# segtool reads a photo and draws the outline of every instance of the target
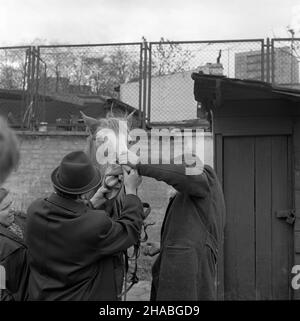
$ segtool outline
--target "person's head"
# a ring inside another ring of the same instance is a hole
[[[15,134],[8,126],[4,119],[0,116],[0,185],[4,183],[4,182],[12,171],[14,168],[15,170],[17,166],[19,161],[19,153],[17,139]]]
[[[4,188],[0,187],[0,224],[4,225],[6,227],[10,226],[14,221],[14,215],[15,211],[12,206],[13,205],[13,201],[10,196],[9,191]]]
[[[96,166],[94,166],[86,154],[82,151],[76,151],[68,154],[63,158],[60,164],[52,173],[51,178],[55,190],[61,197],[76,199],[95,190],[99,186],[101,182],[101,176],[99,171]]]

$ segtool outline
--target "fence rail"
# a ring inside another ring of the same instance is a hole
[[[193,90],[192,72],[222,75],[233,78],[247,79],[270,82],[276,85],[300,89],[299,61],[300,57],[300,38],[275,38],[266,40],[260,39],[196,41],[169,41],[122,43],[63,45],[55,45],[0,47],[0,113],[10,117],[10,123],[32,128],[43,121],[47,121],[49,100],[55,100],[66,106],[95,104],[108,98],[114,98],[138,110],[140,125],[153,125],[166,122],[171,123],[200,120],[206,116],[194,99]],[[19,108],[12,101],[20,101]]]

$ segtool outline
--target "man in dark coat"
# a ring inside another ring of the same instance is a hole
[[[0,265],[5,268],[6,287],[3,291],[0,300],[7,301],[26,301],[28,298],[28,288],[29,270],[27,262],[27,256],[26,254],[27,248],[23,240],[11,231],[4,226],[0,224],[0,250],[1,256],[0,261]]]
[[[120,293],[116,270],[118,269],[119,253],[138,242],[142,222],[143,208],[141,201],[135,194],[140,181],[136,171],[128,173],[124,171],[124,184],[126,193],[125,202],[121,218],[112,221],[104,210],[96,210],[86,205],[78,197],[98,187],[101,181],[100,173],[83,152],[73,152],[64,157],[60,166],[52,173],[52,181],[56,191],[50,197],[35,201],[28,209],[27,235],[28,253],[28,258],[31,270],[29,293],[29,299],[34,300],[117,300]],[[92,205],[103,201],[103,192],[100,188],[91,200]]]
[[[128,155],[129,165],[137,169],[140,175],[154,178],[159,181],[163,181],[172,186],[176,189],[176,195],[170,199],[162,226],[161,233],[160,253],[155,262],[152,269],[152,280],[151,300],[215,300],[217,295],[217,265],[218,251],[222,245],[225,214],[225,204],[222,189],[214,170],[208,165],[203,166],[198,175],[189,175],[185,164],[174,164],[174,160],[169,164],[156,165],[140,164],[137,158]],[[197,164],[202,164],[198,158]]]
[[[25,219],[21,215],[15,216],[15,212],[10,208],[11,202],[8,198],[8,192],[5,188],[0,188],[0,265],[3,266],[5,273],[5,289],[2,289],[2,294],[0,297],[0,301],[25,301],[28,297],[28,288],[29,270],[27,262],[27,248],[22,238],[23,237],[17,233],[17,227],[22,235],[21,225],[23,227],[25,223]],[[12,228],[13,225],[16,228]],[[1,284],[0,289],[1,291]]]
[[[10,230],[7,228],[14,222],[14,215],[10,208],[11,202],[7,200],[8,192],[5,188],[0,188],[0,272],[0,300],[11,301],[27,300],[27,284],[29,273],[26,256],[26,246],[21,238]],[[6,122],[0,116],[0,186],[2,185],[10,174],[18,165],[20,154],[19,154],[17,138],[13,131],[9,128]],[[3,289],[3,285],[5,285],[5,289]]]

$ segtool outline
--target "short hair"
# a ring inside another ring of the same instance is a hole
[[[19,161],[20,157],[18,147],[18,142],[15,134],[12,129],[9,128],[5,120],[0,116],[0,184],[4,183],[4,182],[13,170],[17,168]]]

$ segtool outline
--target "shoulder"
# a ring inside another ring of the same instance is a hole
[[[107,212],[103,210],[98,210],[87,208],[87,210],[85,214],[84,213],[84,217],[91,229],[95,229],[99,231],[103,231],[108,230],[111,228],[113,220],[109,217]]]
[[[207,179],[217,180],[217,176],[215,170],[209,165],[205,164],[203,168],[203,173],[209,178]]]
[[[21,242],[17,242],[15,238],[11,237],[8,233],[7,235],[3,233],[3,235],[1,232],[0,237],[0,252],[1,254],[0,261],[4,260],[8,257],[12,255],[14,253],[19,253],[18,249],[19,250],[26,250],[26,247]]]
[[[42,207],[44,205],[45,199],[41,198],[34,200],[29,206],[27,210],[27,213],[29,213],[33,211],[37,208]]]

